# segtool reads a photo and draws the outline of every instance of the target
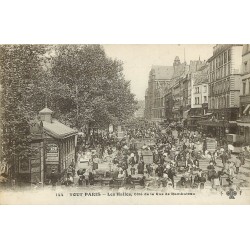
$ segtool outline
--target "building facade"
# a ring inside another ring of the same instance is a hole
[[[188,110],[187,108],[185,112],[188,114],[185,117],[187,126],[192,129],[197,129],[199,126],[198,122],[200,121],[207,112],[208,108],[208,65],[205,64],[205,62],[201,62],[203,63],[199,63],[199,67],[196,70],[196,71],[189,74],[187,83],[188,89]]]
[[[224,131],[229,131],[229,133],[235,133],[237,124],[235,122],[238,118],[240,102],[239,98],[240,94],[241,78],[241,67],[242,45],[216,45],[213,49],[213,56],[208,59],[209,67],[209,85],[208,106],[209,112],[213,114],[213,119],[215,123],[212,123],[208,126],[217,127],[215,136],[223,138],[227,132]]]
[[[3,120],[2,115],[3,110],[2,107],[2,90],[1,81],[0,84],[0,165],[2,162],[2,132],[3,134],[2,128],[3,130],[2,125],[2,118]]]
[[[173,109],[172,107],[173,118],[175,121],[179,121],[182,117],[182,86],[179,79],[176,79],[175,83],[172,88],[173,102]]]
[[[192,93],[191,100],[191,108],[199,111],[193,112],[197,115],[201,115],[201,116],[206,114],[208,109],[208,65],[206,65],[201,68],[197,72],[192,74],[193,81],[191,93]]]
[[[156,122],[160,122],[164,119],[165,115],[164,100],[164,90],[169,84],[172,77],[174,68],[171,66],[152,66],[152,68],[149,74],[148,87],[146,91],[145,98],[145,117],[150,121]]]
[[[215,118],[220,119],[224,116],[227,121],[234,121],[238,118],[239,100],[241,81],[241,63],[242,45],[217,45],[214,47],[213,56],[208,60],[209,64],[209,108],[214,114]]]
[[[242,56],[242,69],[241,67],[242,73],[242,82],[240,94],[240,110],[239,119],[237,120],[238,130],[238,135],[240,135],[245,143],[250,143],[250,44],[245,44],[243,45]]]
[[[165,90],[165,119],[170,122],[173,121],[179,121],[182,119],[183,113],[183,80],[185,76],[189,69],[189,66],[185,63],[187,62],[181,63],[179,58],[180,57],[176,56],[173,65],[174,71],[169,85]]]

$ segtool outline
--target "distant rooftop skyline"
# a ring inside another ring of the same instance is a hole
[[[177,56],[182,64],[185,60],[189,66],[190,61],[199,60],[203,61],[206,60],[213,55],[213,45],[177,45],[144,45],[119,45],[113,44],[115,45],[103,45],[106,52],[109,57],[116,58],[124,62],[124,72],[126,79],[131,81],[131,90],[136,96],[137,100],[144,100],[145,91],[147,87],[148,80],[150,69],[151,71],[152,66],[172,66],[174,61]]]

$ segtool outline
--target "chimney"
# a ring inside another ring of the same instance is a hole
[[[40,118],[40,120],[44,122],[44,121],[50,123],[52,123],[52,115],[53,111],[52,111],[48,108],[47,107],[45,108],[39,112]]]

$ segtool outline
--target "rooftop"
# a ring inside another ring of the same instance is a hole
[[[151,71],[152,74],[155,75],[155,79],[159,80],[163,80],[167,79],[168,80],[172,78],[174,72],[174,68],[171,66],[161,66],[153,65]]]
[[[61,123],[55,119],[54,120],[53,118],[51,123],[44,121],[43,122],[43,127],[47,133],[53,137],[57,138],[58,139],[62,139],[68,137],[77,133],[77,131]]]
[[[212,56],[206,61],[210,62],[211,61],[219,55],[228,49],[232,47],[238,46],[242,46],[242,44],[217,44],[217,45],[213,47],[213,56]]]

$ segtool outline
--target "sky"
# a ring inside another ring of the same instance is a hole
[[[199,60],[197,59],[206,60],[212,56],[213,50],[213,45],[146,45],[121,45],[116,44],[112,45],[103,45],[107,55],[112,58],[122,60],[124,63],[124,72],[126,79],[131,81],[131,90],[136,96],[137,100],[143,100],[147,86],[149,73],[152,65],[172,66],[175,57],[179,56],[181,62],[185,61],[184,60],[184,50],[185,52],[185,58],[187,63],[189,64],[190,60]]]

